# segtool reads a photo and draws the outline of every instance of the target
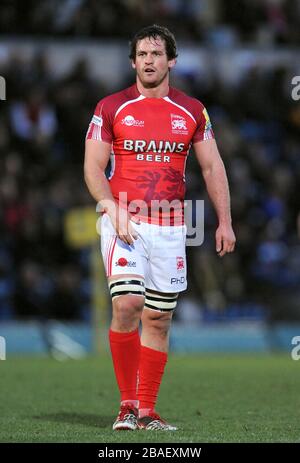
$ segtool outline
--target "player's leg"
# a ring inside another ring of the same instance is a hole
[[[137,375],[140,352],[140,341],[138,329],[145,298],[144,271],[141,254],[142,250],[138,239],[132,246],[125,245],[117,236],[109,218],[106,214],[101,221],[101,249],[112,301],[112,320],[109,332],[109,339],[115,374],[120,393],[121,406],[119,415],[112,429],[137,429]]]
[[[173,312],[176,306],[178,293],[186,289],[186,271],[185,238],[186,230],[185,226],[164,227],[158,228],[154,226],[150,231],[156,235],[152,241],[149,269],[145,282],[146,290],[145,306],[142,317],[141,354],[140,358],[138,395],[139,403],[139,427],[146,429],[177,430],[176,428],[163,421],[155,411],[155,405],[168,357],[169,333]]]
[[[142,328],[139,373],[138,399],[139,401],[139,427],[148,430],[175,430],[177,428],[167,423],[156,413],[155,408],[158,394],[168,357],[169,337],[169,332],[173,313],[177,300],[177,293],[163,293],[151,290],[146,290],[146,296],[145,307],[142,316]]]
[[[174,309],[176,307],[178,294],[176,293],[164,293],[148,289],[146,289],[145,306],[142,316],[142,325],[143,327],[141,337],[141,343],[143,345],[156,350],[167,353],[169,345],[169,332]]]
[[[113,310],[112,313],[111,330],[118,332],[131,332],[137,329],[139,325],[145,300],[145,296],[144,279],[142,275],[126,274],[111,276],[108,280],[109,288],[111,293]]]
[[[133,430],[137,428],[138,403],[137,394],[137,382],[140,354],[140,339],[138,329],[144,304],[144,282],[142,276],[129,274],[125,274],[112,277],[108,279],[112,298],[112,319],[109,334],[109,339],[115,374],[120,393],[120,412],[113,426],[113,430]]]

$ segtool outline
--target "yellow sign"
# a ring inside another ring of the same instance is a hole
[[[75,248],[79,248],[89,246],[93,244],[100,239],[96,229],[96,225],[98,217],[96,210],[92,207],[84,207],[80,208],[72,209],[66,213],[64,220],[64,230],[67,243],[71,246]]]
[[[108,343],[107,338],[107,334],[110,303],[108,296],[108,291],[104,268],[102,263],[99,243],[100,237],[97,231],[99,226],[99,217],[94,207],[74,208],[67,212],[64,219],[64,230],[67,243],[74,248],[90,247],[90,267],[91,289],[92,324],[94,344],[94,350],[98,352],[107,350]]]

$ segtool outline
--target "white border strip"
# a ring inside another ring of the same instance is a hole
[[[131,104],[138,101],[145,99],[146,98],[142,95],[141,94],[138,98],[131,100],[128,101],[122,104],[118,109],[115,114],[115,117],[113,118],[117,118],[116,117],[122,109]]]
[[[189,115],[192,120],[193,120],[196,125],[197,123],[194,117],[193,116],[187,109],[171,100],[169,97],[164,97],[164,100],[176,106],[182,110],[187,114]]]

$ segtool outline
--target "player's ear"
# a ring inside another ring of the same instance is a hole
[[[133,60],[131,60],[131,64],[133,69],[136,69],[135,61]]]
[[[175,58],[168,61],[168,65],[169,69],[173,68],[176,64],[176,59]]]

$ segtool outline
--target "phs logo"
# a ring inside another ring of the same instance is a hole
[[[170,281],[172,285],[173,284],[180,285],[180,284],[184,284],[185,282],[185,277],[181,276],[183,277],[178,278],[174,277],[172,277]]]

